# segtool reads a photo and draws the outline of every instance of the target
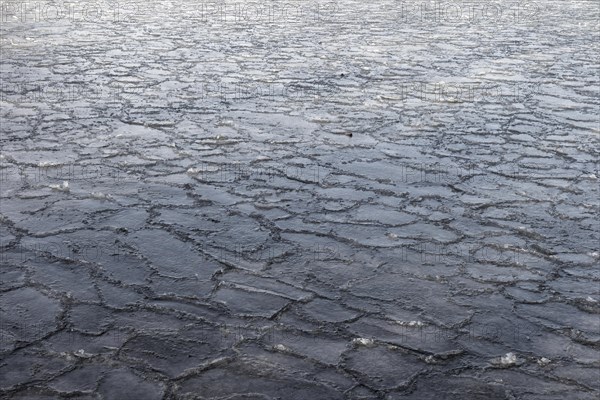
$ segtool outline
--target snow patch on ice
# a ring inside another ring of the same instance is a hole
[[[500,357],[499,362],[502,365],[507,366],[511,366],[516,364],[517,362],[517,357],[514,353],[510,352]]]
[[[368,346],[372,346],[374,345],[374,341],[373,339],[365,338],[356,338],[352,340],[352,343],[356,345]]]
[[[100,200],[108,200],[112,199],[112,196],[109,194],[105,194],[101,192],[92,192],[90,195],[92,198]]]
[[[75,356],[79,358],[89,358],[93,356],[94,355],[85,352],[85,350],[81,349],[80,349],[75,352],[74,351],[74,356]]]
[[[551,360],[545,357],[542,357],[542,358],[538,360],[538,364],[542,366],[549,365],[547,364],[551,363]]]
[[[398,325],[410,327],[422,327],[426,325],[426,324],[420,321],[395,321]]]
[[[435,364],[436,362],[435,357],[431,355],[429,355],[423,360],[427,363],[430,364]]]
[[[68,181],[63,181],[62,184],[53,184],[48,186],[53,190],[65,192],[67,192],[70,190]]]
[[[38,167],[43,168],[47,167],[51,167],[59,165],[58,163],[47,161],[42,161],[38,163]]]

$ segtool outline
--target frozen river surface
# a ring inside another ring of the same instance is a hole
[[[0,397],[19,399],[517,399],[597,399],[600,392],[600,273],[598,269],[599,2],[595,1],[376,2],[342,0],[337,2],[88,2],[2,1],[0,212]]]

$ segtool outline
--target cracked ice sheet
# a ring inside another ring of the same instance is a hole
[[[99,1],[93,13],[84,3],[3,2],[1,36],[0,267],[0,394],[8,398],[349,398],[593,399],[598,396],[599,341],[598,106],[597,55],[599,11],[594,1],[507,2],[378,2],[375,6],[360,1],[264,3],[246,1],[217,3],[182,0],[119,4]]]

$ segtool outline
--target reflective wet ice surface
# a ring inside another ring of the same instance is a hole
[[[596,399],[600,391],[600,292],[598,211],[598,3],[591,1],[448,3],[343,1],[306,3],[199,2],[107,3],[2,2],[2,128],[0,220],[1,270],[0,307],[0,385],[2,397],[21,399],[71,398],[82,399]]]

